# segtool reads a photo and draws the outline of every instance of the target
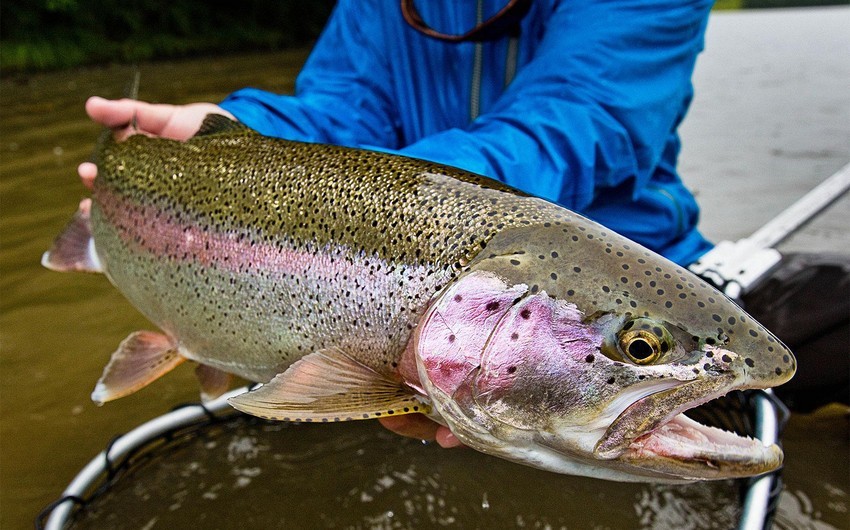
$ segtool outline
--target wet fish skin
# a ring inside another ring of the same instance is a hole
[[[179,337],[184,356],[259,381],[267,381],[305,354],[332,346],[348,351],[355,359],[389,375],[430,297],[455,277],[495,232],[511,226],[524,226],[544,217],[566,218],[571,214],[545,202],[523,196],[494,181],[420,161],[324,145],[296,143],[267,138],[241,128],[178,142],[136,135],[121,143],[107,142],[98,158],[99,176],[95,182],[92,212],[93,235],[107,275],[132,303],[166,332]],[[467,202],[477,193],[477,204]]]
[[[678,413],[736,388],[770,388],[791,378],[796,364],[790,351],[724,296],[682,268],[572,212],[478,176],[431,163],[372,152],[265,138],[225,119],[210,118],[197,136],[184,143],[135,135],[123,142],[104,141],[98,154],[99,173],[90,209],[75,224],[90,227],[93,241],[68,262],[97,264],[124,295],[166,334],[156,350],[130,340],[115,353],[94,395],[101,401],[119,395],[107,374],[132,374],[145,384],[162,374],[158,358],[194,360],[208,367],[268,384],[232,402],[237,408],[265,417],[322,422],[429,410],[434,419],[449,426],[466,444],[495,455],[550,470],[618,480],[667,481],[723,478],[763,473],[781,465],[781,451],[692,426]],[[638,364],[623,351],[623,338],[644,325],[667,349],[650,364]],[[55,248],[44,259],[49,267],[63,269],[56,257],[66,255]]]

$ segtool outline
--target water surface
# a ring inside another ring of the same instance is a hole
[[[450,451],[393,436],[371,422],[346,425],[288,427],[263,424],[220,428],[205,438],[137,471],[138,479],[121,482],[90,527],[167,528],[201,524],[211,528],[257,527],[262,524],[317,524],[342,528],[401,528],[429,526],[568,528],[728,528],[737,517],[737,486],[730,482],[679,487],[618,484],[537,471],[466,450]],[[191,368],[184,366],[139,393],[98,409],[88,397],[111,352],[128,333],[151,326],[99,275],[53,273],[40,268],[38,259],[87,193],[75,177],[75,166],[89,156],[99,129],[85,118],[82,105],[88,95],[119,96],[132,75],[131,68],[118,66],[2,80],[0,92],[0,412],[0,528],[23,528],[112,437],[198,396]],[[850,159],[849,68],[839,49],[846,46],[850,9],[717,15],[710,28],[707,51],[696,77],[698,99],[684,129],[683,169],[704,207],[703,229],[714,238],[742,238]],[[787,464],[777,523],[779,528],[847,528],[850,485],[847,411],[833,408],[811,416],[793,416],[785,441]],[[165,102],[218,101],[232,89],[250,85],[289,93],[306,51],[142,65],[141,98]],[[847,217],[840,205],[823,231],[839,225],[846,236]],[[205,457],[208,444],[227,448],[221,461]]]

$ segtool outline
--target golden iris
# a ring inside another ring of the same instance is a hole
[[[640,318],[627,322],[618,335],[618,345],[621,353],[632,362],[641,365],[650,364],[658,360],[660,356],[670,350],[672,339],[665,328],[650,319]]]

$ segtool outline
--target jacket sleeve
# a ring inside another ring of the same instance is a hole
[[[297,80],[295,96],[279,95],[254,88],[242,89],[228,96],[220,106],[234,114],[241,122],[267,135],[297,140],[326,143],[348,146],[371,145],[394,147],[398,144],[397,125],[394,120],[393,105],[387,91],[391,85],[388,80],[389,70],[386,57],[375,39],[366,34],[361,20],[376,20],[380,15],[374,2],[339,1]]]
[[[711,2],[675,0],[615,1],[571,0],[558,3],[546,22],[544,32],[532,59],[519,70],[515,79],[494,105],[463,129],[451,129],[422,139],[398,151],[402,154],[453,165],[493,177],[525,191],[579,210],[586,208],[600,188],[627,185],[633,194],[649,180],[693,94],[690,79],[697,55],[702,49],[703,37]]]

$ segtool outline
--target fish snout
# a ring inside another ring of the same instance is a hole
[[[796,359],[790,349],[771,333],[766,330],[762,330],[763,337],[757,337],[738,348],[733,344],[729,344],[729,349],[738,353],[732,364],[733,368],[746,376],[742,388],[758,388],[763,389],[775,387],[784,384],[792,378],[796,371]]]

